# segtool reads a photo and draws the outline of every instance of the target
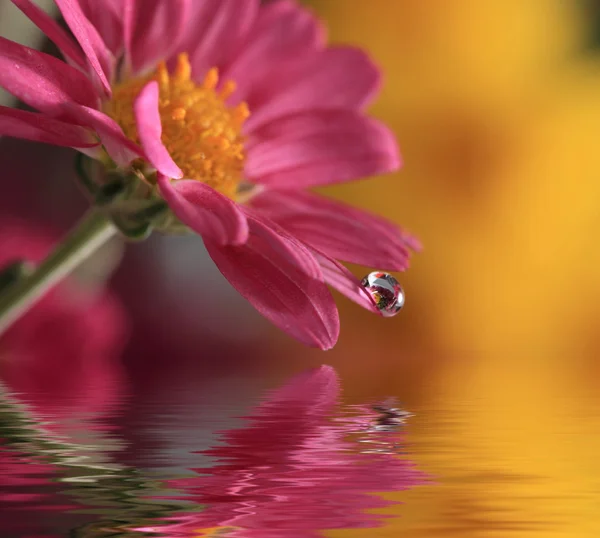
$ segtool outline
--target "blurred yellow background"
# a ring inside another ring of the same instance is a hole
[[[354,400],[381,393],[396,394],[416,415],[410,427],[411,452],[419,467],[432,475],[434,484],[392,497],[406,503],[388,512],[401,515],[378,531],[338,531],[330,536],[487,536],[600,537],[600,462],[599,374],[600,256],[597,246],[600,220],[600,54],[589,50],[591,3],[555,0],[314,0],[308,4],[329,23],[331,40],[365,46],[384,70],[386,84],[372,112],[392,125],[400,141],[406,166],[398,174],[330,189],[328,193],[385,215],[419,235],[425,248],[401,279],[408,297],[404,312],[392,320],[375,319],[341,299],[342,335],[338,347],[326,354],[308,352],[279,335],[275,360],[305,364],[307,357],[334,365],[341,374],[347,399]]]

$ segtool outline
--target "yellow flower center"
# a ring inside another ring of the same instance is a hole
[[[184,173],[184,178],[202,181],[230,198],[235,199],[242,176],[245,156],[244,151],[244,140],[241,134],[242,125],[250,114],[246,102],[230,108],[225,102],[235,90],[235,82],[227,81],[218,92],[216,88],[219,80],[217,68],[210,69],[200,85],[190,80],[191,68],[187,54],[183,53],[178,56],[175,71],[170,75],[164,62],[160,63],[155,72],[147,76],[125,81],[113,88],[113,97],[105,106],[105,112],[119,124],[128,138],[139,144],[138,134],[132,104],[144,86],[153,79],[159,83],[159,109],[162,125],[162,141],[173,159]]]

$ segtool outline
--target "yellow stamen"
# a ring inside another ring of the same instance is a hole
[[[159,83],[161,91],[169,87],[169,76],[168,72],[167,67],[164,61],[161,61],[157,67],[156,75],[156,79]]]
[[[190,80],[191,72],[191,67],[189,62],[189,58],[187,53],[182,53],[178,55],[174,76],[179,82],[184,82]]]
[[[173,159],[182,170],[185,178],[202,181],[224,194],[235,199],[240,185],[245,158],[243,138],[241,134],[242,124],[251,115],[245,102],[229,108],[224,102],[235,92],[235,83],[226,81],[218,93],[216,89],[220,78],[216,68],[209,69],[200,85],[191,80],[191,68],[187,54],[179,54],[173,74],[169,74],[166,64],[162,62],[158,65],[155,72],[145,77],[128,80],[113,88],[113,97],[105,106],[105,112],[118,122],[127,136],[132,140],[139,143],[139,139],[133,109],[133,103],[141,90],[149,81],[156,80],[159,84],[159,110],[162,126],[162,140]]]
[[[171,116],[173,120],[184,120],[185,118],[187,113],[186,109],[182,107],[178,107],[178,108],[173,109],[172,116]]]
[[[227,100],[235,91],[237,86],[235,82],[230,80],[230,81],[225,82],[221,91],[219,95],[222,100]]]
[[[231,110],[238,121],[243,122],[250,116],[250,111],[247,104],[244,101]]]
[[[217,85],[219,79],[218,70],[217,68],[211,68],[207,73],[204,79],[203,84],[204,89],[214,89]]]

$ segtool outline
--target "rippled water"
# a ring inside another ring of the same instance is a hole
[[[393,504],[372,493],[383,491],[402,491],[427,481],[425,474],[417,470],[405,453],[404,418],[387,403],[375,409],[372,405],[346,405],[339,401],[340,388],[334,370],[324,367],[298,374],[274,390],[263,392],[261,398],[243,398],[234,389],[248,392],[249,380],[230,381],[210,392],[182,390],[151,399],[132,399],[124,396],[102,408],[85,409],[79,400],[60,399],[47,406],[44,394],[29,395],[4,392],[0,412],[0,489],[2,537],[39,538],[66,536],[153,536],[174,537],[227,535],[237,537],[321,536],[320,530],[379,527],[387,517],[370,511]]]
[[[600,409],[593,391],[587,394],[537,378],[538,384],[530,384],[527,374],[505,385],[494,371],[468,381],[460,379],[429,390],[430,394],[409,410],[415,415],[407,419],[390,411],[395,402],[345,403],[333,369],[319,368],[276,382],[246,377],[215,378],[200,389],[184,383],[161,392],[146,391],[145,396],[117,392],[100,406],[92,399],[57,398],[53,395],[3,393],[0,408],[0,517],[2,538],[50,538],[67,536],[250,537],[472,537],[600,537],[600,519],[597,514],[600,498]]]

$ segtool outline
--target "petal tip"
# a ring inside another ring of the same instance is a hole
[[[323,351],[328,351],[333,349],[338,341],[340,332],[340,328],[339,317],[337,319],[337,323],[332,324],[330,327],[331,332],[326,336],[328,337],[322,339],[316,343],[317,347]]]
[[[404,166],[404,162],[401,154],[398,147],[396,147],[394,152],[390,156],[390,161],[389,168],[390,172],[393,172],[399,170]]]
[[[171,157],[167,149],[162,142],[161,138],[162,134],[162,124],[159,109],[159,87],[158,82],[153,80],[147,83],[136,98],[133,105],[134,113],[141,144],[150,162],[159,172],[168,177],[174,179],[179,179],[183,178],[183,172]]]

